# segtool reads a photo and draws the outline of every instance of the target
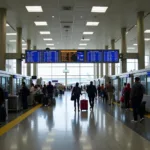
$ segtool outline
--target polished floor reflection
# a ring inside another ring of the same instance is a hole
[[[85,112],[75,113],[73,107],[73,102],[70,101],[70,93],[68,93],[64,96],[57,99],[56,107],[52,108],[45,107],[38,110],[14,128],[7,133],[0,137],[0,144],[1,150],[111,150],[150,150],[150,142],[145,139],[131,129],[129,128],[120,121],[112,116],[104,109],[100,107],[101,104],[96,104],[93,112]]]

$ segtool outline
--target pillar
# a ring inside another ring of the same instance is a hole
[[[124,56],[127,52],[126,38],[126,28],[122,28],[121,31],[121,51]],[[122,73],[123,73],[127,72],[127,59],[122,59]]]
[[[16,66],[16,70],[17,74],[22,74],[22,62],[21,58],[22,50],[22,29],[23,28],[19,27],[17,29],[17,43],[16,41],[17,54],[21,55],[20,56],[20,59],[17,59]]]
[[[29,63],[27,63],[27,76],[31,76],[31,64]],[[28,39],[27,42],[27,49],[30,50],[31,48],[31,40]]]
[[[35,62],[33,65],[33,76],[37,76],[37,64]],[[36,50],[36,46],[33,46],[33,50]]]
[[[138,52],[139,56],[138,61],[138,69],[144,69],[145,67],[145,47],[144,32],[144,12],[142,11],[140,12],[138,12],[137,17],[137,32],[138,46]]]
[[[106,76],[110,75],[107,73],[109,72],[108,69],[109,69],[108,66],[110,64],[106,63],[105,66],[105,72]],[[108,45],[107,46],[106,44],[105,49],[108,50]]]
[[[113,38],[111,41],[111,47],[113,51],[115,48],[115,40]],[[112,75],[115,75],[115,63],[113,63],[111,64],[112,70]]]
[[[5,59],[6,47],[6,9],[4,8],[0,8],[0,70],[4,70],[5,71],[6,67],[5,69],[6,65]]]
[[[101,63],[100,66],[100,71],[101,69],[100,74],[101,79],[104,75],[103,72],[103,63]]]
[[[98,62],[96,67],[97,75],[97,80],[99,77],[99,68],[100,66]]]
[[[65,85],[67,88],[67,69],[68,71],[67,67],[67,63],[65,63]]]

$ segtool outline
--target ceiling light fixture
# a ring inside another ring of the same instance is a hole
[[[107,11],[108,7],[104,6],[93,6],[91,12],[96,13],[105,13]]]
[[[45,38],[42,40],[47,41],[52,41],[54,39],[50,38]]]
[[[81,41],[90,41],[90,39],[81,39]]]
[[[47,22],[45,21],[36,21],[34,22],[36,26],[47,26]]]
[[[136,49],[133,47],[129,47],[126,49]]]
[[[52,18],[55,18],[55,16],[52,16]]]
[[[22,44],[22,46],[27,46],[27,44]]]
[[[43,10],[41,6],[26,6],[27,11],[30,12],[43,12]]]
[[[85,43],[82,43],[78,45],[82,46],[87,46],[87,44]]]
[[[86,26],[98,26],[99,24],[99,22],[87,22]]]
[[[7,22],[6,26],[9,27],[10,26]]]
[[[40,34],[46,34],[44,35],[50,34],[50,31],[40,31]]]
[[[78,47],[78,49],[86,49],[83,47]]]
[[[134,44],[132,45],[137,46],[139,44]]]
[[[6,33],[6,35],[17,35],[17,33]]]
[[[145,38],[145,41],[150,41],[150,38]]]
[[[150,33],[150,29],[148,29],[144,31],[146,32],[144,33]]]
[[[83,32],[84,35],[91,35],[95,32]]]
[[[50,47],[50,49],[55,49],[55,47]]]
[[[48,43],[50,44],[45,44],[48,46],[54,46],[54,44]]]
[[[16,40],[9,40],[9,42],[16,42]]]

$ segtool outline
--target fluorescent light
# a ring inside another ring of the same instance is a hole
[[[99,22],[87,22],[86,26],[98,26],[99,24]]]
[[[45,44],[48,46],[54,46],[54,44]]]
[[[130,32],[126,32],[126,36],[128,33]]]
[[[54,39],[50,38],[45,38],[42,40],[47,41],[52,41]]]
[[[45,21],[36,21],[34,22],[36,26],[47,26],[47,22]]]
[[[6,33],[6,35],[17,35],[17,33]]]
[[[126,49],[136,49],[133,47],[129,47]]]
[[[28,49],[24,47],[25,48],[21,48],[24,50]]]
[[[108,7],[104,6],[93,6],[91,12],[96,13],[105,13],[107,11]]]
[[[11,25],[7,24],[5,25],[8,27]]]
[[[78,49],[86,49],[83,47],[78,47]]]
[[[50,49],[55,49],[55,47],[50,47]]]
[[[43,12],[42,7],[40,6],[26,6],[27,11],[30,12]]]
[[[16,42],[16,40],[9,40],[9,42]]]
[[[132,45],[137,46],[139,44],[134,44]]]
[[[46,34],[44,35],[49,34],[50,34],[50,31],[40,31],[40,34]]]
[[[144,31],[146,32],[144,33],[150,33],[150,29],[148,29]]]
[[[145,38],[145,41],[150,41],[150,38]]]
[[[84,43],[82,43],[78,45],[82,46],[86,46],[88,44]]]
[[[95,32],[83,32],[84,35],[88,34],[86,35],[91,35]]]
[[[52,18],[55,18],[55,16],[52,16]]]
[[[27,46],[27,44],[22,44],[22,46]]]
[[[81,39],[81,41],[90,41],[90,39]]]

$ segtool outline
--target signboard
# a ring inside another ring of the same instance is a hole
[[[87,63],[99,63],[103,62],[103,52],[100,50],[90,50],[88,51],[87,52],[87,58],[86,59]]]
[[[64,62],[76,62],[81,63],[79,62],[84,62],[84,51],[70,50],[62,50],[61,52],[60,50],[61,56],[61,60],[59,61]]]
[[[104,61],[103,59],[104,63],[118,63],[119,61],[119,51],[117,50],[105,50],[103,51],[103,55]]]

